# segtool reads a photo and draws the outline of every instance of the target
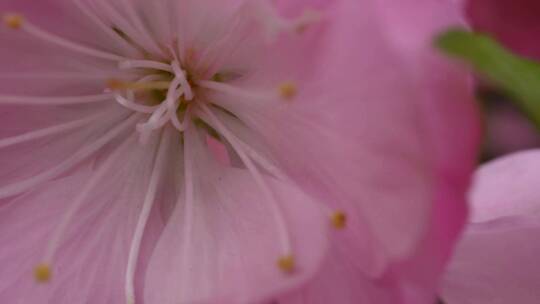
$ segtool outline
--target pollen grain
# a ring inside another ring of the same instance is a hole
[[[293,273],[296,267],[296,264],[294,256],[290,255],[286,255],[288,256],[282,256],[282,257],[278,259],[277,264],[280,269],[285,273],[289,274]]]
[[[49,282],[52,276],[52,273],[49,265],[47,264],[39,264],[39,265],[35,267],[34,272],[35,280],[39,283],[45,283]]]
[[[3,18],[4,24],[8,27],[12,29],[18,29],[22,27],[24,23],[24,18],[22,15],[16,14],[6,14],[8,15],[4,15]]]
[[[339,211],[334,213],[331,215],[331,222],[334,228],[340,230],[346,228],[347,224],[347,215],[343,212]]]
[[[296,84],[292,82],[284,82],[286,83],[282,83],[279,87],[279,92],[282,98],[287,99],[289,100],[293,98],[297,95],[298,91]]]

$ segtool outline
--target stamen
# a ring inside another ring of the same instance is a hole
[[[165,56],[163,49],[161,49],[151,33],[148,30],[147,26],[144,25],[135,8],[135,5],[129,0],[121,0],[121,5],[123,6],[123,10],[128,16],[134,26],[138,32],[142,35],[143,39],[147,42],[149,47],[151,51],[160,56]]]
[[[281,16],[274,6],[270,5],[267,1],[253,1],[248,3],[251,5],[251,12],[255,15],[254,17],[266,28],[268,39],[273,40],[280,33],[284,31],[290,33],[292,32],[301,33],[306,30],[308,26],[321,20],[321,13],[315,10],[306,9],[302,15],[291,20]]]
[[[44,137],[64,132],[84,126],[98,119],[103,117],[103,114],[100,114],[66,123],[34,131],[11,137],[0,139],[0,149],[12,146],[18,144],[38,139]]]
[[[22,15],[14,14],[8,14],[3,17],[3,20],[6,26],[13,29],[17,29],[21,28],[25,21],[23,16]]]
[[[141,46],[145,51],[150,51],[156,54],[163,55],[161,50],[150,40],[142,33],[128,20],[121,14],[117,10],[109,1],[97,1],[92,3],[100,7],[98,8],[102,15],[106,15],[111,20],[112,20],[116,27],[128,36],[132,40],[137,44]]]
[[[34,275],[36,282],[41,283],[45,283],[49,282],[52,276],[52,272],[50,267],[47,263],[44,263],[37,265],[34,270]]]
[[[190,267],[189,262],[189,254],[190,244],[192,243],[193,227],[193,219],[195,202],[194,195],[194,186],[193,167],[194,157],[193,152],[194,146],[193,144],[195,140],[192,136],[196,136],[193,129],[193,125],[189,124],[186,127],[185,140],[189,145],[184,144],[184,179],[185,195],[184,197],[185,201],[183,222],[184,230],[183,237],[182,256],[183,258],[180,265],[181,269],[187,269]],[[179,285],[182,291],[186,293],[187,279],[188,271],[183,271],[180,280]]]
[[[61,73],[54,72],[38,73],[40,72],[18,73],[12,73],[14,72],[6,73],[0,73],[0,79],[48,79],[64,79],[71,80],[76,79],[89,80],[97,80],[110,78],[113,73],[95,73],[86,71],[88,72],[59,72]]]
[[[0,104],[6,104],[29,105],[64,105],[79,104],[100,102],[109,101],[112,99],[112,95],[108,94],[99,94],[97,95],[79,96],[57,97],[46,97],[24,96],[12,96],[0,95]]]
[[[182,88],[184,92],[185,99],[188,101],[192,100],[194,98],[194,94],[190,85],[187,79],[186,74],[181,68],[178,62],[174,61],[172,64],[172,67],[175,74],[175,78],[177,78],[179,82],[179,84]]]
[[[346,228],[347,222],[347,216],[344,212],[340,211],[337,211],[331,215],[331,222],[334,228],[340,230]]]
[[[128,99],[127,99],[119,94],[114,94],[115,98],[117,102],[123,106],[136,112],[145,113],[149,114],[154,112],[158,107],[159,106],[147,106],[138,104]]]
[[[276,97],[279,95],[273,92],[250,91],[244,90],[228,84],[220,82],[212,81],[208,81],[206,80],[198,82],[198,85],[203,88],[233,96],[249,99],[262,100],[271,100]]]
[[[106,133],[102,137],[82,148],[61,163],[54,167],[22,181],[6,186],[0,187],[0,198],[6,198],[18,194],[60,175],[67,171],[77,164],[101,149],[104,146],[110,142],[129,128],[133,127],[136,121],[140,119],[140,115],[136,114],[130,117]]]
[[[134,55],[140,51],[137,48],[129,43],[124,39],[120,39],[117,33],[101,19],[98,16],[92,8],[86,5],[90,5],[88,2],[84,3],[80,0],[74,0],[74,4],[78,7],[80,11],[90,19],[95,24],[106,34],[114,41],[120,43],[123,50],[128,52]]]
[[[119,68],[122,69],[132,69],[136,68],[147,69],[151,69],[163,71],[171,73],[173,73],[173,70],[171,66],[167,64],[158,61],[146,60],[125,60],[119,63]]]
[[[138,82],[129,82],[116,79],[109,79],[107,82],[107,87],[112,90],[164,90],[168,89],[171,83],[170,81],[160,81]]]
[[[147,122],[138,124],[135,129],[140,133],[140,143],[144,145],[149,141],[150,136],[152,132],[167,123],[168,118],[166,114],[167,112],[167,105],[164,103],[158,107],[150,117],[150,118]]]
[[[125,289],[127,302],[129,304],[135,303],[135,274],[140,252],[140,248],[144,234],[145,228],[147,224],[156,196],[159,182],[162,177],[166,162],[167,156],[171,142],[171,134],[168,129],[165,129],[160,143],[155,162],[151,175],[147,191],[131,243],[128,260],[126,275]]]
[[[277,224],[283,253],[282,257],[278,260],[278,264],[282,270],[285,269],[285,270],[294,268],[294,259],[292,254],[292,245],[286,221],[282,210],[269,186],[262,176],[260,172],[251,159],[241,147],[236,137],[229,131],[212,111],[206,105],[202,104],[201,107],[203,111],[209,118],[213,127],[224,136],[238,155],[252,176],[262,192],[266,200],[272,208],[273,214]],[[283,263],[279,263],[279,261],[283,261]]]
[[[290,100],[290,99],[294,98],[297,94],[297,87],[295,83],[291,82],[284,82],[286,83],[282,83],[279,87],[279,91],[282,98]]]
[[[36,26],[27,21],[25,21],[23,17],[19,15],[7,15],[4,19],[5,24],[11,28],[16,29],[20,29],[34,37],[42,40],[82,54],[108,60],[123,60],[124,58],[118,55],[94,49],[77,43],[42,30]]]
[[[141,134],[141,143],[145,145],[152,131],[162,127],[163,127],[169,120],[178,131],[182,132],[186,130],[185,118],[183,123],[178,117],[178,108],[181,101],[180,97],[185,96],[184,100],[190,100],[194,98],[193,92],[184,72],[176,60],[171,63],[171,64],[175,77],[168,85],[166,98],[163,102],[153,113],[148,122],[138,125],[137,129]]]
[[[289,273],[287,274],[293,273],[296,267],[296,265],[294,257],[291,255],[286,255],[288,256],[284,256],[278,259],[277,264],[280,269],[285,273]]]
[[[90,178],[84,185],[79,194],[75,198],[73,202],[65,212],[60,222],[56,227],[48,244],[43,261],[52,261],[57,248],[66,229],[77,211],[88,197],[91,192],[109,171],[114,164],[118,161],[118,159],[124,156],[126,151],[132,144],[133,137],[129,138],[114,151],[110,157],[106,159],[104,163],[94,172]]]

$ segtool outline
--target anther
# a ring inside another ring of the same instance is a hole
[[[289,274],[293,273],[296,267],[294,256],[290,255],[286,255],[278,259],[277,264],[281,271],[285,273]]]
[[[16,14],[8,14],[3,17],[3,20],[6,26],[13,29],[18,29],[22,27],[24,23],[24,18],[22,15]]]
[[[36,266],[34,270],[34,274],[35,280],[39,283],[46,283],[50,281],[52,274],[51,270],[49,265],[44,263],[37,266]]]
[[[289,82],[288,82],[281,84],[279,87],[279,92],[282,98],[287,99],[291,99],[295,97],[297,95],[298,91],[296,86],[295,83]]]
[[[331,222],[334,228],[337,229],[341,229],[339,230],[346,228],[347,222],[347,216],[344,212],[338,211],[331,215]]]

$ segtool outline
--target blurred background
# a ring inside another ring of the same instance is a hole
[[[521,150],[540,147],[540,134],[522,111],[514,103],[510,102],[510,97],[506,96],[503,92],[491,86],[483,84],[479,86],[477,93],[477,98],[481,105],[484,115],[484,119],[485,137],[482,156],[482,161],[484,162],[500,156]]]

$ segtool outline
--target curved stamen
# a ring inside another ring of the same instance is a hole
[[[163,77],[160,75],[152,74],[143,77],[136,82],[138,83],[153,82],[161,80]],[[135,99],[135,91],[133,90],[127,90],[126,96],[127,95],[129,100],[132,101]]]
[[[186,100],[189,101],[193,99],[194,98],[194,94],[192,89],[191,86],[188,81],[185,73],[181,68],[178,62],[174,61],[171,65],[175,75],[179,82],[179,84],[182,88],[184,92],[183,93]]]
[[[103,117],[102,113],[96,115],[85,118],[62,124],[57,125],[50,127],[33,131],[19,135],[11,137],[0,139],[0,149],[27,142],[38,139],[44,137],[61,133],[84,126],[91,123],[96,120]]]
[[[151,134],[156,128],[154,127],[157,122],[163,119],[166,115],[167,109],[166,105],[161,104],[158,109],[154,111],[150,118],[147,122],[137,124],[136,129],[140,134],[140,143],[144,145],[148,143]]]
[[[225,137],[242,161],[253,177],[263,194],[266,200],[272,208],[275,220],[278,226],[279,234],[281,242],[282,255],[278,262],[279,266],[286,272],[290,272],[294,266],[294,259],[292,253],[292,243],[283,211],[280,206],[276,201],[274,194],[256,166],[238,142],[237,138],[227,129],[219,119],[206,105],[202,104],[201,107],[204,113],[208,116],[213,127]]]
[[[79,104],[101,102],[108,101],[112,100],[112,95],[108,93],[103,94],[82,96],[56,97],[48,97],[26,96],[18,96],[0,95],[0,104],[7,104],[30,105],[66,105]]]
[[[177,96],[177,88],[180,83],[178,79],[174,79],[170,84],[166,100],[162,104],[152,115],[148,121],[148,122],[141,124],[137,126],[137,130],[141,133],[141,142],[146,143],[149,135],[152,131],[158,129],[163,126],[171,119],[171,115],[176,115],[177,101],[180,96]]]
[[[135,293],[134,282],[136,267],[140,252],[140,248],[145,230],[156,196],[159,181],[163,175],[165,167],[167,155],[171,142],[171,134],[168,129],[165,129],[159,147],[147,190],[140,215],[135,229],[130,248],[126,273],[125,291],[127,303],[130,304],[135,304]]]
[[[135,99],[135,92],[132,90],[127,90],[127,98],[116,92],[114,95],[117,102],[127,108],[137,112],[149,114],[153,113],[159,106],[150,106],[137,104],[133,99]],[[158,75],[149,75],[140,79],[135,83],[144,83],[150,81],[155,81],[161,77]]]
[[[43,30],[29,22],[21,18],[20,24],[17,28],[37,38],[50,43],[55,44],[68,50],[74,51],[82,54],[102,59],[111,60],[116,61],[126,59],[123,57],[118,55],[103,51],[94,49],[61,37],[48,32]],[[5,18],[9,21],[9,16]]]
[[[194,98],[193,92],[184,72],[180,67],[179,63],[175,60],[171,65],[172,69],[175,73],[175,77],[169,85],[166,98],[160,106],[153,113],[148,122],[138,125],[137,129],[141,134],[141,142],[143,143],[147,142],[149,135],[152,131],[162,127],[169,121],[170,121],[177,130],[181,132],[185,131],[186,125],[179,120],[177,112],[180,102],[180,97],[184,96],[186,101]]]
[[[117,93],[114,96],[117,102],[123,106],[127,108],[136,112],[145,113],[149,114],[154,112],[158,107],[159,106],[147,106],[138,104],[124,97]]]
[[[102,137],[78,150],[77,152],[56,166],[32,177],[16,183],[2,187],[0,187],[0,198],[4,198],[12,196],[28,190],[37,185],[59,176],[70,169],[77,164],[98,151],[128,129],[133,126],[140,117],[137,113],[130,117],[106,133]]]
[[[183,92],[183,89],[179,89],[176,93],[170,100],[174,100],[174,103],[169,103],[168,106],[168,117],[171,121],[173,125],[177,130],[181,132],[185,131],[186,127],[185,123],[184,122],[180,122],[177,111],[178,108],[180,103],[180,99],[178,99],[182,96]],[[187,112],[184,116],[188,116]]]
[[[59,223],[54,230],[51,238],[47,245],[41,265],[48,265],[52,264],[54,256],[68,225],[71,221],[84,202],[89,196],[98,183],[106,176],[113,165],[117,163],[118,159],[124,157],[127,149],[131,147],[134,137],[130,137],[114,151],[112,155],[106,159],[103,163],[84,185],[80,193],[75,198],[73,202],[68,209],[67,209]]]

